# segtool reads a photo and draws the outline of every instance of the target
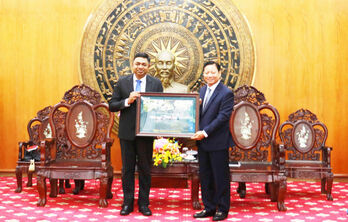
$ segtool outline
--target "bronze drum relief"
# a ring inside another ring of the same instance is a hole
[[[96,8],[87,21],[82,42],[80,57],[80,71],[82,82],[100,91],[106,101],[111,98],[114,85],[121,76],[131,74],[131,62],[135,53],[143,51],[148,53],[151,58],[150,74],[159,78],[163,83],[165,92],[188,92],[197,91],[204,84],[202,76],[203,63],[211,59],[219,62],[223,68],[222,81],[233,90],[244,84],[251,85],[253,80],[255,61],[255,53],[251,33],[246,21],[232,1],[228,0],[155,0],[134,1],[130,0],[105,0]],[[118,129],[118,122],[117,117],[113,128]]]

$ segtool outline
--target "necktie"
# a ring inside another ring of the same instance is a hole
[[[207,94],[204,101],[203,105],[203,109],[204,111],[208,103],[211,96],[211,90],[212,89],[208,88],[207,89],[206,95]]]
[[[135,91],[140,92],[141,90],[141,80],[136,80],[136,87]]]

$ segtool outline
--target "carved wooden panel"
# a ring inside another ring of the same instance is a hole
[[[243,86],[238,88],[235,92],[235,96],[234,100],[235,104],[235,108],[231,116],[230,125],[230,130],[236,146],[230,148],[230,152],[229,153],[231,161],[246,161],[248,162],[270,161],[270,151],[272,143],[275,137],[276,130],[279,125],[279,115],[277,110],[272,106],[268,104],[262,92],[251,86]],[[244,107],[246,108],[239,108]],[[249,139],[242,139],[247,138]]]
[[[29,122],[27,128],[30,139],[33,143],[37,145],[42,138],[46,138],[45,133],[44,135],[45,131],[40,130],[41,128],[46,129],[48,128],[48,118],[52,108],[51,106],[48,106],[37,112],[37,116],[30,121]],[[44,125],[44,127],[40,127],[40,125]],[[49,135],[50,134],[46,135],[49,136]]]
[[[301,121],[294,125],[294,127],[292,133],[292,139],[294,147],[300,152],[303,153],[309,152],[312,148],[314,144],[314,132],[312,127],[306,122]]]
[[[239,104],[235,109],[231,118],[231,124],[233,124],[231,133],[235,143],[242,149],[248,149],[253,147],[258,141],[261,131],[261,119],[259,113],[257,109],[254,105],[247,103]]]
[[[62,102],[64,102],[68,104],[73,104],[79,101],[81,101],[85,100],[94,105],[101,103],[101,96],[97,91],[92,89],[88,86],[84,84],[80,84],[82,85],[77,85],[65,93],[64,97],[62,98]]]
[[[266,101],[266,99],[263,93],[259,91],[254,87],[245,85],[242,86],[235,90],[234,95],[234,103],[235,105],[241,102],[242,101],[247,101],[257,106],[259,106],[263,104],[268,104]]]
[[[92,107],[85,103],[80,102],[73,105],[70,109],[67,118],[66,122],[67,134],[69,138],[73,145],[82,148],[88,146],[91,142],[95,134],[96,126],[96,120],[94,112],[92,109]]]
[[[285,146],[287,158],[289,160],[321,160],[321,147],[325,144],[327,136],[327,130],[326,126],[317,119],[316,115],[309,111],[310,110],[300,109],[294,113],[290,114],[288,120],[283,123],[280,127],[279,133],[280,137]]]
[[[85,85],[79,85],[66,92],[63,98],[63,101],[56,105],[51,114],[52,118],[51,122],[53,135],[56,139],[56,160],[69,160],[73,159],[80,160],[100,160],[102,157],[101,148],[101,144],[111,138],[109,134],[113,123],[113,115],[109,112],[107,104],[101,102],[101,97],[98,92]]]

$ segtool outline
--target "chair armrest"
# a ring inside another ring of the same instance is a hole
[[[285,170],[285,151],[284,144],[279,144],[274,141],[272,143],[272,165],[273,165],[279,168],[279,170]]]
[[[106,140],[107,146],[111,147],[114,141],[114,138],[107,138]]]
[[[24,158],[23,154],[24,155],[26,147],[33,145],[33,142],[30,140],[26,142],[21,142],[17,143],[19,144],[18,161],[20,161]]]
[[[40,165],[42,165],[42,166],[51,161],[51,150],[55,148],[55,138],[47,138],[49,139],[41,140],[40,143],[40,161],[41,161]]]
[[[107,168],[108,164],[110,164],[111,160],[111,147],[113,143],[114,139],[110,138],[108,138],[106,142],[103,142],[99,144],[101,147],[101,153],[102,167]]]
[[[328,166],[326,167],[331,167],[331,155],[332,147],[322,146],[322,148],[321,146],[322,152],[323,156],[322,154],[323,162]]]

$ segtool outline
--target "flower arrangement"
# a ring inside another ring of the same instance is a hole
[[[178,142],[173,139],[168,139],[162,138],[160,139],[155,139],[153,145],[153,154],[154,166],[156,166],[160,165],[164,168],[176,161],[181,161],[182,159],[180,150],[181,146],[178,143]]]

